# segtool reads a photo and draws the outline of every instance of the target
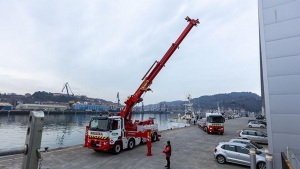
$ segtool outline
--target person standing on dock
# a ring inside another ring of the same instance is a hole
[[[167,162],[167,165],[164,167],[167,167],[167,169],[170,169],[170,162],[171,150],[171,146],[170,141],[167,141],[167,145],[164,151],[162,152],[165,153]]]

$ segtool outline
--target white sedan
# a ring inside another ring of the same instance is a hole
[[[266,128],[266,125],[258,122],[259,121],[251,121],[248,123],[248,127],[250,128],[255,127],[262,128]]]

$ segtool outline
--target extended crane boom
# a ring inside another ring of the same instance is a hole
[[[143,80],[142,84],[140,86],[133,95],[129,96],[125,103],[126,104],[122,111],[121,110],[120,116],[124,118],[125,120],[126,125],[132,125],[131,119],[132,115],[132,109],[135,105],[143,100],[141,97],[144,93],[151,90],[149,87],[154,79],[168,60],[179,46],[180,44],[189,32],[193,27],[200,23],[198,19],[197,20],[186,17],[185,20],[190,23],[189,24],[178,38],[175,43],[173,43],[169,49],[160,61],[155,61],[154,63],[147,72],[144,76],[142,80]]]

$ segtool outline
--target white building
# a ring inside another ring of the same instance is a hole
[[[300,0],[258,0],[261,50],[262,61],[265,103],[266,116],[268,125],[267,127],[268,135],[268,147],[271,154],[273,154],[273,169],[282,169],[281,160],[281,152],[286,152],[287,147],[291,148],[295,154],[297,159],[300,159],[300,131],[297,125],[299,123],[300,115],[300,30]]]
[[[66,110],[67,108],[67,106],[57,105],[51,105],[35,104],[20,104],[16,106],[16,110],[40,110],[47,111],[62,110]]]

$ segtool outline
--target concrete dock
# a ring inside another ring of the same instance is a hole
[[[132,150],[123,150],[120,154],[116,155],[104,152],[95,152],[80,145],[57,149],[50,150],[42,153],[43,160],[41,169],[101,169],[160,169],[164,169],[166,164],[165,154],[163,153],[167,140],[171,141],[172,148],[171,165],[171,169],[233,169],[248,168],[250,167],[240,165],[227,163],[222,165],[218,163],[213,157],[213,149],[220,141],[227,141],[238,136],[238,130],[244,129],[248,119],[247,117],[235,119],[225,121],[225,131],[224,135],[212,134],[207,134],[196,126],[187,127],[178,129],[163,131],[161,132],[162,136],[160,141],[152,143],[152,152],[153,156],[147,156],[147,145],[138,145]],[[0,157],[0,169],[16,169],[21,168],[23,155],[18,155]]]

